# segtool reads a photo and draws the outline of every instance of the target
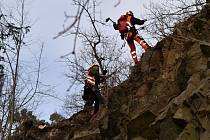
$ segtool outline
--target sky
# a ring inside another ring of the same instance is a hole
[[[54,94],[58,96],[63,100],[68,92],[66,91],[68,88],[68,81],[64,75],[67,70],[66,65],[60,61],[60,57],[72,51],[73,42],[73,38],[71,36],[61,37],[54,39],[53,38],[57,33],[63,29],[64,19],[65,21],[64,11],[71,15],[75,13],[75,8],[71,5],[73,1],[69,0],[26,0],[27,4],[28,12],[32,28],[31,29],[30,35],[34,43],[34,48],[35,52],[39,45],[43,42],[45,47],[44,48],[42,63],[44,69],[41,73],[41,80],[45,83],[54,87]],[[125,14],[125,11],[132,10],[135,16],[144,19],[145,11],[143,5],[149,4],[149,1],[137,0],[122,0],[120,4],[116,7],[113,6],[119,1],[117,0],[103,0],[103,1],[100,7],[102,15],[102,17],[104,20],[109,17],[116,21],[120,15]],[[44,101],[38,108],[36,112],[40,119],[48,120],[50,115],[54,112],[62,112],[62,108],[63,102],[49,97],[44,99]],[[14,0],[2,0],[2,2],[7,3],[7,5],[12,7]],[[114,29],[107,27],[109,28],[104,29],[107,33]],[[71,21],[67,21],[66,25],[67,23],[71,24]],[[112,34],[116,34],[118,33],[113,31]],[[154,3],[159,0],[153,0]]]

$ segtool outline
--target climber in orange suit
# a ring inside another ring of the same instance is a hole
[[[138,61],[136,53],[136,49],[134,44],[134,40],[140,44],[144,49],[146,52],[150,47],[141,36],[139,36],[137,31],[134,25],[136,24],[139,25],[143,25],[146,20],[141,20],[137,18],[135,18],[132,11],[128,11],[127,13],[126,11],[126,15],[122,15],[118,20],[118,23],[113,22],[113,26],[115,30],[119,30],[119,31],[121,34],[121,40],[126,39],[127,42],[130,48],[131,52],[130,52],[132,57],[135,64],[138,64]]]

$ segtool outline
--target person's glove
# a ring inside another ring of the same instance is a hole
[[[144,23],[148,20],[146,19],[144,19],[143,22]]]
[[[106,75],[107,71],[106,69],[104,70],[103,71],[103,75]]]
[[[131,33],[136,33],[136,30],[134,26],[130,27],[130,30],[129,31],[133,32]]]
[[[144,27],[139,28],[142,30],[143,30],[146,28]]]
[[[127,31],[130,31],[130,28],[132,27],[128,26],[127,27]]]
[[[113,28],[116,30],[118,30],[118,24],[117,26],[116,22],[113,23]]]
[[[125,36],[125,34],[123,33],[120,34],[122,40],[124,40]]]

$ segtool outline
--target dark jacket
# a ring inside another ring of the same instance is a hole
[[[133,16],[132,15],[130,22],[131,22],[131,25],[133,25],[134,30],[135,28],[134,24],[135,25],[143,25],[144,24],[146,20],[141,20],[137,18],[136,18]],[[117,30],[118,30],[118,26],[116,22],[114,22],[113,25],[114,29]],[[126,16],[125,14],[124,16]]]
[[[131,19],[131,25],[137,25],[135,24],[139,25],[143,25],[145,21],[146,20],[141,20],[137,18],[133,17]]]

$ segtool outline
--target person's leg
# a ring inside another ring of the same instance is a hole
[[[137,34],[134,36],[134,40],[138,42],[144,49],[145,51],[151,47],[146,43],[144,39]]]
[[[134,42],[133,40],[131,40],[127,41],[127,42],[130,48],[130,52],[133,60],[135,64],[138,64],[138,59],[137,58],[136,51],[135,47]]]
[[[135,64],[138,64],[138,58],[137,60],[136,50],[133,39],[133,33],[132,32],[128,32],[127,37],[127,42],[130,48],[130,52],[132,57]]]
[[[89,106],[89,107],[93,105],[94,101],[94,99],[93,95],[89,95],[88,99],[85,104],[85,106]]]
[[[99,97],[97,88],[94,87],[93,89],[93,93],[94,105],[94,114],[96,114],[98,112],[100,103],[100,97]],[[99,94],[100,94],[100,93],[99,92]]]
[[[104,97],[100,94],[100,91],[97,87],[95,90],[95,99],[94,112],[98,112],[99,109],[102,104],[106,105],[106,101]]]
[[[92,89],[90,87],[86,86],[84,88],[84,93],[82,97],[85,102],[84,108],[87,108],[92,106],[94,102],[94,97],[93,96]]]

